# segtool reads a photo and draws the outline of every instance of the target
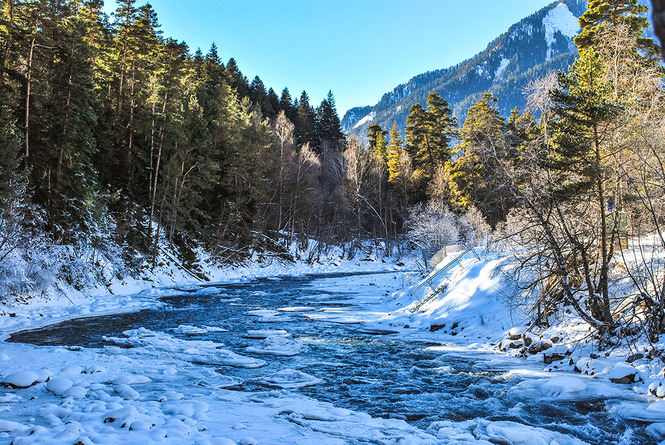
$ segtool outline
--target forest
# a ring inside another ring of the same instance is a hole
[[[279,96],[257,76],[249,82],[232,57],[224,63],[215,43],[206,54],[162,34],[156,13],[149,4],[138,6],[135,0],[121,0],[111,17],[104,13],[101,0],[3,0],[0,27],[0,275],[5,295],[19,296],[31,287],[45,286],[43,270],[54,269],[72,285],[82,287],[111,261],[116,274],[134,274],[157,263],[161,251],[168,248],[184,266],[196,272],[199,252],[204,251],[218,264],[241,262],[251,257],[314,261],[316,253],[341,244],[350,258],[361,249],[380,249],[386,255],[416,247],[431,254],[448,244],[481,242],[514,255],[518,264],[513,272],[532,305],[535,321],[544,326],[559,313],[573,313],[599,333],[626,336],[647,332],[654,340],[665,331],[665,282],[663,275],[665,187],[663,73],[657,44],[644,36],[647,8],[632,0],[591,0],[580,21],[582,31],[575,40],[580,56],[566,72],[550,73],[532,81],[524,93],[528,107],[501,117],[497,98],[488,93],[470,107],[463,123],[454,118],[447,101],[436,93],[410,108],[403,136],[397,121],[391,129],[370,125],[367,144],[343,134],[332,91],[316,108],[305,91],[294,99],[286,87]],[[616,286],[632,289],[626,297]]]

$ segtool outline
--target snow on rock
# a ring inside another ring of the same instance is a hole
[[[654,381],[649,385],[648,390],[649,393],[659,398],[665,398],[665,385],[664,385],[662,380],[656,380],[658,381]]]
[[[73,386],[68,389],[63,392],[62,391],[61,397],[66,398],[71,397],[75,399],[82,399],[86,397],[88,390],[85,388],[81,386]]]
[[[170,391],[167,391],[159,397],[158,401],[162,402],[169,401],[174,401],[181,400],[184,398],[184,394],[172,390],[168,390]]]
[[[111,423],[122,427],[122,425],[128,425],[139,418],[140,415],[137,409],[133,406],[127,406],[109,412],[103,415],[103,423]]]
[[[358,128],[367,123],[373,120],[376,114],[373,110],[372,112],[365,116],[356,123],[353,128],[354,129]]]
[[[37,373],[29,371],[19,371],[11,374],[7,376],[3,379],[3,384],[10,387],[17,388],[27,388],[32,386],[40,381],[39,376]]]
[[[646,428],[646,431],[650,436],[659,441],[665,440],[665,423],[653,423]]]
[[[508,338],[511,340],[521,340],[524,329],[519,327],[514,327],[509,330],[508,334]]]
[[[48,381],[53,377],[54,373],[51,369],[47,368],[43,368],[35,373],[38,375],[38,380],[36,380],[40,383],[46,382]]]
[[[649,404],[649,405],[646,410],[650,412],[663,413],[665,413],[665,401],[656,401],[656,402]]]
[[[115,391],[122,399],[130,401],[138,400],[140,398],[140,394],[135,390],[128,385],[124,384],[120,384],[115,387]]]
[[[296,339],[290,339],[283,336],[272,336],[267,338],[258,346],[253,346],[246,348],[247,352],[258,354],[268,354],[284,356],[293,356],[299,354],[303,346],[303,341]]]
[[[544,383],[541,388],[542,392],[548,397],[553,397],[577,395],[583,392],[587,389],[587,385],[581,379],[573,377],[564,376],[560,377],[556,377],[549,380]]]
[[[102,366],[98,365],[93,365],[88,368],[83,372],[86,374],[95,374],[102,373],[106,372],[106,368]]]
[[[82,374],[84,371],[83,367],[82,367],[78,365],[70,365],[63,369],[62,372],[64,373],[73,375]]]
[[[0,432],[9,433],[19,433],[28,430],[28,427],[16,422],[2,419],[0,419]]]
[[[629,384],[634,382],[637,376],[637,370],[632,366],[626,363],[616,363],[609,372],[608,377],[609,380],[615,383],[625,384]]]
[[[71,380],[64,377],[55,377],[48,382],[46,386],[47,390],[57,395],[62,396],[64,392],[71,388],[73,386],[73,382]]]
[[[266,377],[260,379],[260,382],[267,386],[288,389],[292,389],[315,385],[321,383],[321,379],[315,377],[297,370],[289,369],[285,369]]]

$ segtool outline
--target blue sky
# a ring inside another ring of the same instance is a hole
[[[287,86],[295,99],[306,89],[313,105],[318,105],[330,89],[334,92],[340,117],[350,107],[376,104],[382,95],[415,75],[431,70],[449,67],[482,51],[490,41],[504,32],[515,22],[549,4],[551,0],[249,0],[151,0],[151,4],[158,14],[164,35],[188,42],[193,53],[199,46],[205,54],[214,40],[224,61],[234,57],[243,73],[251,80],[256,74],[279,94]],[[115,3],[107,0],[107,12],[115,9]]]

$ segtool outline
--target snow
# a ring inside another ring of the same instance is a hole
[[[268,386],[286,389],[298,388],[308,386],[312,386],[321,383],[321,379],[315,377],[299,371],[291,369],[285,369],[260,380],[262,383]]]
[[[20,388],[27,388],[33,385],[39,381],[39,377],[36,373],[29,371],[20,371],[11,374],[5,377],[3,381],[4,384],[7,385]]]
[[[510,63],[510,59],[508,59],[504,57],[501,61],[500,64],[495,73],[495,79],[496,79],[500,78]]]
[[[202,340],[202,334],[227,331],[221,326],[183,324],[162,333],[140,327],[107,338],[104,349],[83,349],[3,343],[1,382],[24,389],[0,388],[0,444],[42,443],[47,444],[95,443],[310,444],[382,443],[393,444],[488,443],[577,445],[583,442],[561,432],[511,421],[481,419],[435,421],[422,430],[402,420],[375,417],[304,396],[299,389],[326,386],[326,376],[291,364],[296,356],[307,356],[311,341],[279,327],[279,321],[295,319],[346,324],[359,333],[433,344],[428,351],[495,356],[488,364],[503,380],[520,379],[508,392],[512,400],[545,404],[552,400],[579,401],[605,399],[609,416],[650,422],[646,432],[656,440],[665,440],[665,402],[648,398],[649,390],[659,393],[664,376],[645,360],[627,364],[620,356],[598,357],[590,347],[569,348],[570,341],[589,332],[583,324],[567,327],[565,331],[530,330],[526,314],[510,280],[501,271],[510,267],[510,259],[478,250],[464,257],[460,264],[431,282],[438,293],[426,292],[415,297],[408,289],[401,290],[397,274],[323,280],[305,300],[280,309],[254,308],[243,315],[253,323],[275,323],[275,329],[243,330],[246,343],[236,349],[221,342]],[[160,297],[194,284],[185,278],[162,289],[145,283],[139,293],[122,297],[71,295],[81,307],[62,302],[3,308],[6,314],[15,313],[17,317],[0,316],[0,333],[5,336],[13,331],[79,316],[86,308],[90,314],[160,307]],[[263,269],[257,266],[225,272],[208,271],[219,280],[233,283],[286,270],[277,265]],[[318,271],[396,269],[392,264],[341,261],[339,257],[313,267]],[[497,348],[510,334],[520,338],[513,343],[553,346],[545,351],[515,359],[521,347],[501,354]],[[342,286],[357,289],[351,307],[333,307],[334,295]],[[256,372],[244,380],[225,371],[236,367]],[[566,356],[548,366],[542,363],[545,353]],[[635,374],[637,379],[630,384],[616,384],[611,381]],[[309,270],[303,265],[294,265],[291,274]],[[251,385],[264,387],[260,393],[248,389]],[[316,309],[295,304],[317,303]],[[513,420],[521,418],[517,408]],[[451,372],[443,366],[439,372]]]
[[[55,377],[48,382],[46,386],[47,390],[57,395],[62,395],[73,386],[73,382],[69,379],[62,377]]]
[[[359,128],[365,124],[372,121],[374,118],[376,114],[373,110],[371,113],[365,116],[361,119],[354,125],[353,129]]]
[[[548,397],[556,397],[583,393],[587,388],[586,383],[580,379],[575,377],[564,376],[562,377],[557,377],[549,380],[544,383],[541,388],[544,394]]]
[[[545,38],[548,47],[547,60],[549,60],[552,56],[552,46],[555,42],[554,37],[557,32],[561,32],[566,37],[570,39],[574,38],[580,30],[579,21],[577,17],[572,13],[566,4],[560,3],[547,14],[543,21],[545,28]]]
[[[268,354],[286,356],[293,356],[299,354],[303,347],[303,341],[296,339],[290,339],[283,336],[277,335],[275,336],[270,336],[264,339],[260,345],[251,346],[246,349],[246,352],[257,354]]]

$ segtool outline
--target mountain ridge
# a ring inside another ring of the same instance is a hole
[[[377,123],[387,130],[395,120],[403,131],[409,108],[416,103],[424,104],[429,93],[437,92],[449,102],[455,116],[462,122],[469,107],[479,99],[483,93],[489,91],[499,99],[499,109],[505,116],[515,107],[524,108],[525,102],[523,91],[529,82],[552,71],[565,70],[577,58],[577,50],[572,40],[579,31],[578,18],[586,11],[587,0],[558,0],[514,24],[504,33],[489,43],[485,50],[451,67],[431,71],[417,75],[382,96],[377,105],[351,108],[342,119],[342,128],[348,134],[365,139],[367,126]]]

